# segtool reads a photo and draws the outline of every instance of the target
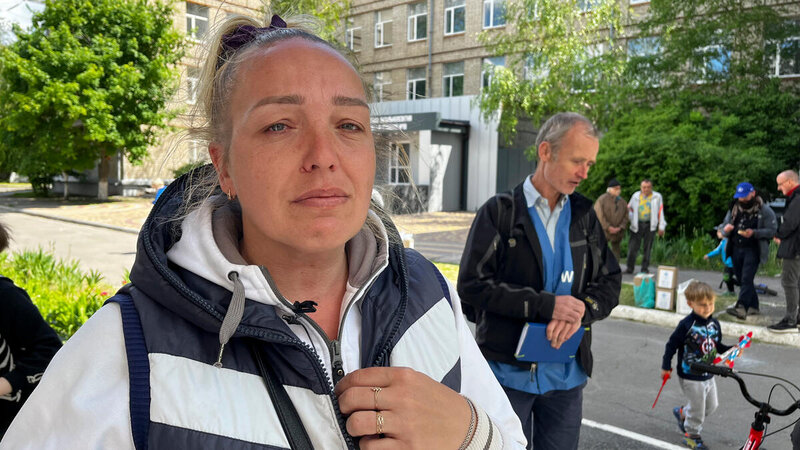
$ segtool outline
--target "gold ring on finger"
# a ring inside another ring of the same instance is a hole
[[[380,391],[381,393],[382,388],[380,387],[372,387],[371,390],[373,391],[374,395],[374,410],[379,410],[378,405],[378,395]]]
[[[379,434],[383,434],[384,418],[381,413],[380,411],[376,411],[376,434],[381,435]]]

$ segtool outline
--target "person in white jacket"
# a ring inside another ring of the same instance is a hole
[[[641,273],[648,273],[651,251],[655,234],[660,237],[664,236],[666,225],[664,214],[663,198],[660,193],[653,190],[652,180],[644,179],[640,185],[640,190],[632,195],[628,205],[630,237],[628,248],[626,273],[633,275],[636,259],[641,245],[642,252]]]
[[[370,127],[369,97],[354,65],[331,44],[277,15],[264,21],[233,15],[224,20],[213,37],[200,79],[199,98],[206,122],[192,132],[207,138],[212,165],[201,167],[173,182],[159,198],[141,232],[130,282],[75,334],[56,357],[0,446],[11,449],[223,448],[232,449],[315,448],[377,448],[520,449],[526,446],[520,423],[467,328],[454,287],[418,252],[404,247],[390,219],[371,199],[376,166],[376,148]]]

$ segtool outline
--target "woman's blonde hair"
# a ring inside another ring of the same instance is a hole
[[[373,93],[372,86],[363,76],[353,55],[345,49],[318,36],[317,30],[321,29],[319,21],[309,16],[297,15],[282,18],[267,12],[260,18],[238,15],[231,15],[213,27],[202,50],[205,56],[199,74],[196,105],[189,116],[190,120],[187,130],[187,138],[207,144],[213,142],[220,144],[223,150],[223,163],[227,162],[230,142],[231,126],[229,111],[230,102],[238,70],[243,62],[252,56],[253,52],[271,47],[282,41],[290,39],[303,39],[329,47],[344,57],[351,65],[360,78],[368,103],[372,103]],[[176,219],[182,218],[195,209],[219,189],[219,182],[214,170],[206,169],[187,179],[184,201]],[[376,202],[371,202],[371,207],[385,223],[390,217]],[[388,152],[388,147],[378,143],[375,151],[380,154]]]

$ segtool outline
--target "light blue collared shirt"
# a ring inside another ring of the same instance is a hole
[[[523,192],[525,196],[528,208],[534,207],[543,223],[544,224],[551,247],[555,246],[555,235],[557,223],[564,206],[568,199],[568,196],[562,194],[552,211],[551,210],[547,199],[543,197],[533,185],[531,180],[533,175],[529,175],[525,180],[523,184]]]

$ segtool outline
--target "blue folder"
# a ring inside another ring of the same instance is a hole
[[[555,362],[564,363],[571,362],[574,358],[585,331],[585,327],[580,327],[567,341],[563,343],[559,349],[553,348],[550,341],[546,338],[546,330],[547,324],[528,322],[523,328],[516,351],[515,356],[519,361],[533,362]]]

